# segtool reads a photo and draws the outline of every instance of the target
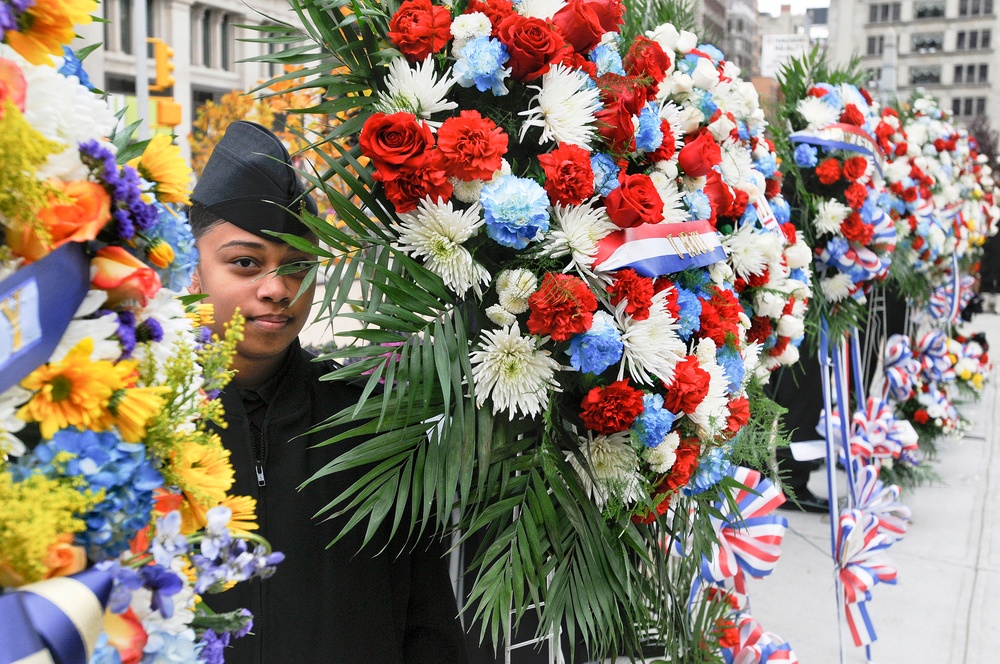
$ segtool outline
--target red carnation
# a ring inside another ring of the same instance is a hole
[[[442,156],[446,171],[449,175],[465,181],[478,180],[489,180],[502,165],[502,155],[506,153],[508,148],[508,135],[490,120],[474,110],[464,110],[456,117],[450,117],[444,121],[438,131],[438,148]]]
[[[865,117],[863,113],[858,109],[856,105],[848,103],[845,108],[840,117],[840,122],[861,127],[860,126],[864,125]]]
[[[544,20],[513,14],[504,19],[500,24],[497,31],[497,37],[507,48],[510,57],[507,64],[511,69],[511,74],[514,79],[521,81],[531,81],[540,77],[548,70],[550,63],[559,60],[563,52],[570,48],[559,33]]]
[[[601,28],[600,20],[592,5],[584,0],[569,0],[552,18],[552,23],[567,42],[569,42],[577,53],[587,53],[599,44],[605,31]]]
[[[781,192],[782,181],[780,177],[775,177],[765,181],[765,196],[770,199],[778,196]],[[776,176],[780,174],[776,174]]]
[[[690,355],[676,365],[673,381],[668,387],[664,400],[664,406],[672,412],[678,415],[682,413],[693,413],[707,395],[711,378],[710,374],[699,366],[697,358]]]
[[[475,12],[482,13],[487,16],[490,21],[493,36],[496,36],[498,28],[501,22],[507,17],[515,14],[513,3],[508,0],[490,0],[486,3],[481,0],[470,0],[465,10],[466,14]]]
[[[853,156],[846,160],[843,165],[843,174],[844,178],[852,182],[856,182],[866,173],[868,165],[867,158],[860,156]]]
[[[667,290],[665,305],[667,310],[675,320],[680,318],[680,309],[678,301],[679,294],[677,289],[672,281],[666,277],[659,277],[654,280],[653,285],[654,295]]]
[[[772,324],[769,318],[760,316],[754,316],[751,320],[751,326],[747,333],[747,343],[765,343],[773,332]]]
[[[660,146],[654,151],[647,155],[650,162],[667,161],[673,158],[676,152],[676,139],[669,121],[664,119],[661,122],[660,128],[663,135],[663,140]]]
[[[872,238],[874,233],[874,229],[872,225],[864,223],[858,212],[852,212],[841,222],[840,229],[843,235],[849,240],[864,245],[868,245]]]
[[[653,283],[650,278],[641,276],[632,269],[627,268],[618,271],[615,275],[614,281],[607,288],[607,292],[611,294],[611,304],[616,306],[625,299],[626,303],[625,312],[634,320],[646,320],[649,316],[654,292]]]
[[[697,133],[689,134],[685,141],[685,145],[678,156],[678,164],[685,174],[694,177],[701,177],[707,175],[712,168],[722,162],[721,149],[707,128],[701,128]]]
[[[868,196],[869,191],[867,187],[859,183],[852,183],[844,192],[845,198],[849,206],[856,210],[860,210]]]
[[[381,178],[379,172],[375,174],[376,180],[382,180],[386,196],[400,214],[412,211],[425,197],[435,201],[451,199],[453,187],[444,170],[440,166],[436,153],[431,153],[422,164],[414,168],[404,168],[396,171],[395,177],[388,179]]]
[[[431,5],[430,0],[405,0],[390,21],[388,37],[410,61],[422,61],[428,56],[443,49],[451,37],[451,14],[447,7]]]
[[[718,348],[724,345],[728,335],[739,336],[739,314],[743,311],[739,302],[731,291],[713,286],[711,298],[702,301],[702,310],[700,318],[700,324],[699,338],[712,338]]]
[[[581,419],[587,428],[598,433],[607,435],[623,431],[629,428],[637,417],[643,412],[643,391],[630,387],[628,379],[623,379],[604,387],[593,387],[581,403]]]
[[[537,158],[542,166],[546,177],[544,187],[553,202],[563,205],[579,205],[594,194],[594,175],[590,160],[590,152],[576,145],[561,142],[556,149]]]
[[[740,646],[740,633],[731,619],[723,619],[721,618],[716,620],[715,627],[715,633],[718,638],[718,644],[720,648],[727,648],[734,651]]]
[[[585,332],[590,329],[597,306],[596,298],[587,285],[579,277],[549,272],[544,275],[540,288],[528,298],[531,313],[527,322],[528,329],[532,334],[549,336],[556,341],[566,341],[574,335]]]
[[[913,418],[917,423],[921,424],[925,424],[930,420],[929,415],[927,411],[923,409],[919,409],[914,412]]]
[[[817,176],[820,182],[825,185],[830,185],[838,181],[841,177],[840,162],[835,158],[831,158],[826,159],[817,166],[815,170]]]
[[[665,481],[658,488],[665,492],[674,491],[686,485],[698,466],[698,458],[700,454],[700,447],[694,439],[688,439],[680,444],[676,451],[676,459]]]
[[[620,185],[605,197],[605,207],[610,218],[619,228],[631,228],[645,223],[652,224],[659,223],[663,218],[663,202],[650,177],[644,174],[621,175],[619,179]]]
[[[385,179],[393,178],[397,169],[401,167],[411,168],[423,162],[427,151],[434,147],[434,136],[428,124],[409,113],[399,112],[388,115],[384,113],[375,113],[365,122],[359,137],[359,145],[363,154],[372,160],[380,176]]]
[[[649,79],[648,89],[655,93],[656,88],[666,78],[666,71],[671,65],[670,57],[665,53],[659,43],[642,36],[636,36],[623,61],[624,68],[629,75]]]
[[[734,434],[749,422],[750,414],[749,403],[747,397],[741,396],[730,400],[728,406],[730,414],[727,420],[727,429]]]

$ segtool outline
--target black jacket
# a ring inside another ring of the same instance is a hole
[[[251,428],[239,389],[231,387],[222,394],[228,428],[219,431],[235,470],[234,494],[256,497],[260,534],[286,556],[273,577],[239,584],[223,594],[205,597],[210,607],[220,612],[246,606],[254,615],[253,634],[236,640],[226,652],[226,661],[242,664],[272,664],[324,662],[339,664],[448,664],[468,661],[442,545],[425,540],[401,553],[402,543],[394,543],[377,555],[386,538],[383,534],[359,552],[366,524],[361,525],[330,549],[326,549],[346,520],[321,521],[313,516],[363,472],[334,474],[297,490],[299,485],[327,463],[345,443],[309,449],[332,435],[329,431],[297,437],[360,398],[360,389],[349,384],[319,381],[333,366],[310,361],[313,357],[295,343],[273,389],[257,451],[265,483],[259,487]]]

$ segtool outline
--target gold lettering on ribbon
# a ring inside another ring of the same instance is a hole
[[[19,351],[23,344],[21,325],[20,318],[21,292],[19,289],[6,299],[0,301],[0,312],[11,326],[12,332],[12,345],[11,352],[15,352]]]

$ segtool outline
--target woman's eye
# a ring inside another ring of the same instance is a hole
[[[233,264],[241,268],[245,269],[249,269],[255,267],[255,262],[249,258],[244,257],[233,260]]]

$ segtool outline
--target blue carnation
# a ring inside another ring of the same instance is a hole
[[[609,155],[602,153],[596,153],[591,158],[591,166],[594,173],[595,180],[594,184],[595,192],[601,196],[606,196],[620,185],[618,178],[620,170],[614,159]]]
[[[608,73],[613,73],[622,76],[627,75],[624,70],[621,56],[615,48],[607,44],[600,44],[593,49],[589,55],[589,59],[596,64],[597,74],[598,77]]]
[[[689,215],[691,220],[706,220],[711,218],[711,205],[710,200],[706,194],[700,190],[696,190],[684,194],[683,199],[689,210]]]
[[[655,103],[648,103],[642,110],[639,116],[638,128],[635,135],[636,144],[636,148],[643,151],[650,152],[657,150],[663,144],[664,136],[661,127],[661,121],[659,115],[659,106]]]
[[[696,49],[709,57],[717,67],[725,57],[722,51],[713,45],[709,44],[700,44]]]
[[[840,236],[834,236],[827,242],[827,250],[833,259],[838,259],[844,256],[850,248],[847,240]]]
[[[790,222],[790,207],[786,200],[781,195],[769,200],[770,206],[777,220],[780,224],[784,224]]]
[[[740,389],[746,372],[746,366],[743,359],[736,348],[724,344],[717,352],[717,361],[722,368],[729,382],[728,389],[730,393],[734,393]]]
[[[179,291],[190,285],[192,274],[197,266],[199,257],[195,239],[187,222],[187,215],[183,212],[175,212],[158,202],[154,202],[158,212],[158,222],[148,234],[148,246],[152,247],[159,240],[170,245],[175,259],[168,265],[162,268],[154,265],[154,269],[159,275],[164,286],[174,291]]]
[[[701,88],[697,88],[690,93],[689,98],[692,104],[696,105],[706,118],[711,118],[718,109],[718,105],[714,101],[714,97],[710,91]]]
[[[502,245],[519,249],[525,248],[529,242],[537,239],[549,229],[549,201],[544,188],[533,180],[510,175],[501,177],[484,187],[480,195],[480,202],[484,209],[487,232],[490,238]]]
[[[64,61],[57,73],[67,77],[74,76],[78,78],[80,84],[91,90],[96,89],[90,80],[88,75],[83,66],[82,62],[78,59],[70,47],[63,45],[63,55]]]
[[[789,278],[797,280],[804,283],[808,283],[808,276],[804,268],[796,268],[791,270],[789,274]]]
[[[571,366],[578,371],[594,374],[599,374],[618,362],[622,357],[624,346],[620,333],[609,314],[599,311],[594,314],[592,326],[587,332],[576,335],[571,339],[569,348],[566,352],[570,357]]]
[[[699,460],[699,464],[695,474],[683,492],[687,495],[696,495],[704,492],[717,484],[729,471],[732,465],[728,458],[729,454],[729,448],[715,447]]]
[[[745,122],[738,118],[736,122],[738,134],[741,140],[745,141],[749,141],[750,137],[749,131]]]
[[[764,156],[755,162],[755,166],[760,173],[766,178],[771,178],[774,174],[777,168],[776,155],[773,153],[769,152]]]
[[[665,437],[670,431],[674,422],[676,415],[663,407],[664,403],[663,397],[658,394],[646,394],[643,398],[644,411],[634,422],[631,428],[631,433],[634,440],[641,441],[645,447],[654,448],[660,445]]]
[[[812,168],[816,166],[818,162],[818,150],[814,146],[802,143],[798,145],[794,152],[794,157],[796,165],[802,168]]]
[[[467,88],[474,86],[481,92],[491,91],[496,97],[506,95],[508,91],[503,82],[510,75],[510,70],[503,67],[510,57],[505,45],[495,38],[482,36],[470,39],[461,50],[453,69],[457,84]]]
[[[759,216],[755,205],[747,205],[739,223],[741,227],[747,224],[755,224],[758,222]]]
[[[679,285],[677,286],[678,296],[679,318],[678,325],[679,323],[678,335],[685,341],[689,340],[692,334],[700,329],[700,317],[702,310],[702,306],[701,301],[695,293]]]

